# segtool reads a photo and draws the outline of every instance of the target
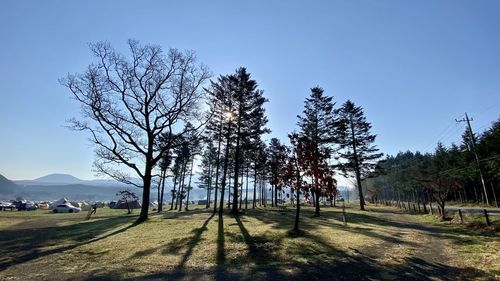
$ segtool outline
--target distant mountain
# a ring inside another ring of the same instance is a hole
[[[33,181],[41,183],[63,184],[75,184],[80,183],[83,181],[82,180],[78,178],[68,174],[63,174],[53,173],[55,174],[50,174],[33,180]]]
[[[118,186],[122,187],[126,187],[127,185],[113,179],[102,179],[82,180],[74,176],[67,174],[54,173],[32,180],[15,180],[14,182],[19,185],[24,186],[30,186],[63,185],[78,184],[92,186],[112,186],[116,187]],[[131,181],[139,185],[142,183],[141,179],[136,178],[132,178]]]
[[[116,193],[124,188],[120,187],[102,186],[92,186],[80,184],[68,184],[66,185],[39,185],[41,186],[34,185],[24,186],[21,193],[19,195],[26,199],[39,200],[55,200],[64,197],[73,200],[93,200],[97,201],[112,200],[118,200]],[[142,194],[142,190],[135,188],[129,188],[139,196]]]
[[[10,195],[14,195],[18,190],[19,192],[19,186],[13,182],[4,177],[5,176],[0,175],[0,196],[5,197],[3,196]]]
[[[117,181],[108,179],[82,180],[70,175],[62,174],[52,174],[33,180],[17,180],[14,182],[0,175],[0,199],[13,199],[20,197],[31,200],[48,200],[46,201],[56,200],[63,197],[73,200],[94,200],[98,201],[107,200],[118,200],[117,192],[126,188],[130,189],[140,197],[142,196],[142,189],[121,183]],[[205,190],[194,187],[190,195],[190,200],[197,200],[206,198],[206,192]],[[164,201],[171,201],[171,188],[173,184],[170,178],[166,181]],[[156,200],[157,194],[156,185],[153,185],[151,191],[151,201]],[[141,184],[139,179],[133,179],[134,183]]]

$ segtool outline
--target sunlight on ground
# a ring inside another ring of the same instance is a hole
[[[397,279],[402,276],[417,278],[423,276],[439,278],[441,274],[482,279],[487,279],[499,274],[500,260],[497,251],[500,247],[498,233],[493,230],[476,230],[453,224],[445,224],[432,217],[403,214],[397,209],[385,207],[370,207],[368,212],[357,211],[355,206],[350,206],[347,217],[348,223],[344,227],[340,208],[323,207],[321,217],[313,217],[313,208],[305,207],[301,215],[301,234],[290,233],[293,226],[294,209],[289,206],[286,210],[268,209],[248,210],[238,217],[226,215],[219,222],[219,217],[204,209],[197,209],[186,212],[167,211],[160,214],[152,213],[149,221],[136,226],[132,224],[138,214],[126,215],[123,210],[99,209],[97,216],[88,221],[84,221],[85,214],[52,214],[47,211],[0,213],[0,230],[3,255],[0,259],[0,277],[16,280],[43,278],[82,280],[98,276],[108,279],[146,278],[156,280],[173,278],[178,279],[278,279],[309,277],[323,280],[324,269],[333,269],[337,277],[387,279]]]

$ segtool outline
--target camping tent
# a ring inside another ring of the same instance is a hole
[[[149,204],[149,208],[156,209],[158,208],[158,201],[153,201],[155,202],[150,202]]]
[[[116,209],[127,209],[127,202],[124,200],[120,200],[111,208]],[[128,204],[131,210],[132,209],[137,209],[141,208],[141,204],[136,200],[134,201],[129,201]]]

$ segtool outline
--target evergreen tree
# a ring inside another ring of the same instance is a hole
[[[165,183],[167,176],[166,174],[168,169],[171,164],[172,160],[172,156],[170,152],[170,150],[169,150],[165,152],[159,165],[160,169],[160,181],[158,187],[159,192],[158,201],[158,212],[161,212],[163,209],[163,205],[164,193]],[[161,188],[160,190],[160,186],[161,184]]]
[[[233,189],[232,208],[231,213],[238,214],[238,188],[240,184],[239,177],[241,172],[240,169],[244,162],[243,156],[246,147],[242,144],[250,143],[252,138],[261,137],[259,136],[268,131],[265,127],[267,120],[265,116],[264,103],[268,101],[263,96],[263,91],[257,89],[257,84],[255,80],[251,79],[251,75],[247,72],[245,68],[239,68],[230,78],[235,111],[235,135],[234,158],[234,172]]]
[[[207,197],[206,208],[209,208],[211,203],[211,196],[213,185],[213,176],[215,173],[215,167],[217,163],[218,152],[216,146],[215,148],[212,141],[207,141],[207,146],[206,146],[202,155],[202,160],[200,166],[201,170],[201,174],[199,179],[200,181],[198,187],[206,189],[207,193]]]
[[[286,146],[282,145],[277,138],[272,138],[267,149],[268,167],[270,172],[269,177],[270,177],[269,181],[271,185],[272,195],[272,206],[278,206],[278,191],[281,191],[283,184],[283,176],[287,157]]]
[[[257,184],[261,179],[265,177],[267,164],[266,144],[260,139],[255,145],[252,151],[251,157],[253,164],[254,179],[253,194],[253,201],[252,208],[255,209],[257,202]],[[261,192],[259,192],[260,199],[262,199]]]
[[[206,127],[206,134],[205,141],[213,140],[217,141],[217,154],[215,166],[215,179],[214,210],[214,214],[217,210],[217,205],[219,205],[219,214],[221,217],[223,210],[223,205],[225,188],[227,180],[227,169],[229,162],[229,158],[232,135],[234,134],[233,127],[235,112],[233,104],[233,99],[231,79],[229,75],[220,75],[216,81],[211,81],[211,85],[209,89],[205,89],[209,95],[209,109],[208,113],[211,117]],[[220,193],[220,201],[217,200]],[[220,170],[222,167],[222,175]]]
[[[290,186],[292,194],[295,192],[296,204],[295,202],[296,212],[293,231],[298,232],[299,230],[300,204],[300,193],[304,194],[307,199],[308,197],[308,191],[306,182],[303,180],[303,176],[306,174],[308,169],[306,164],[304,152],[305,152],[304,147],[307,142],[307,138],[301,137],[295,132],[288,135],[291,143],[291,147],[289,151],[284,174],[283,179],[286,185]]]
[[[498,208],[499,204],[497,198],[498,189],[500,178],[500,119],[493,123],[491,128],[484,132],[479,139],[477,150],[479,155],[481,164],[485,169],[487,177],[491,190],[495,204]]]
[[[378,149],[373,144],[377,136],[370,133],[371,125],[365,118],[362,107],[356,106],[349,100],[342,105],[339,111],[340,124],[343,126],[337,126],[337,135],[341,149],[340,156],[346,161],[338,165],[346,176],[354,174],[356,181],[359,194],[360,205],[360,209],[364,210],[365,202],[362,187],[362,178],[375,168],[377,159],[381,158],[383,154],[378,152]]]
[[[306,99],[303,114],[303,116],[297,116],[299,120],[298,125],[300,129],[300,136],[306,138],[309,150],[308,155],[309,163],[308,176],[312,177],[312,188],[315,199],[315,215],[319,217],[320,213],[319,201],[324,191],[320,183],[321,178],[323,177],[322,172],[326,172],[322,167],[324,159],[328,159],[333,151],[331,146],[337,141],[333,133],[338,125],[336,114],[333,108],[335,104],[332,97],[325,96],[323,89],[319,87],[311,88],[310,97]]]

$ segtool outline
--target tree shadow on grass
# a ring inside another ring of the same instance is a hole
[[[352,271],[348,280],[353,278],[353,271],[360,275],[355,279],[363,280],[362,276],[376,276],[377,272],[373,265],[363,260],[353,258],[343,251],[329,244],[321,238],[306,231],[294,232],[290,231],[272,239],[267,239],[263,236],[251,236],[240,217],[235,218],[249,250],[247,256],[255,265],[251,271],[251,275],[257,279],[270,280],[335,280],[334,276],[328,273],[335,272],[343,277],[346,270]],[[284,240],[290,238],[295,240],[295,246],[286,250],[285,257],[285,261],[278,253],[283,244]],[[298,263],[297,258],[303,261]]]
[[[314,217],[312,212],[309,210],[305,210],[299,224],[301,229],[315,231],[321,226],[329,228],[335,227],[347,231],[355,232],[363,235],[381,240],[385,242],[405,244],[414,246],[417,244],[410,241],[405,241],[393,235],[376,232],[372,229],[367,227],[352,227],[354,219],[348,222],[348,226],[343,226],[343,223],[341,213],[325,212],[319,217]],[[260,221],[265,224],[270,224],[273,228],[287,230],[293,229],[294,217],[294,212],[289,211],[275,212],[253,211],[245,213],[250,217],[252,217]],[[368,219],[369,215],[360,215],[365,223],[375,224],[380,223],[388,225],[390,223],[376,218],[372,221]],[[355,219],[359,223],[360,219],[359,217]]]
[[[178,210],[172,210],[164,211],[160,213],[156,213],[155,216],[163,216],[164,219],[176,219],[186,217],[190,217],[197,214],[204,214],[208,213],[211,209],[205,209],[199,208],[197,209],[192,209],[188,211],[183,211],[179,212]]]
[[[210,221],[214,216],[214,214],[212,214],[203,224],[200,228],[193,229],[192,231],[194,234],[188,244],[188,248],[186,252],[183,256],[181,261],[177,267],[177,269],[182,269],[185,265],[187,261],[192,254],[194,249],[199,243],[201,241],[201,237],[204,231],[207,230],[207,226]]]
[[[217,243],[216,256],[215,280],[225,280],[224,276],[226,275],[224,266],[226,261],[225,248],[224,220],[223,216],[219,216],[218,219]]]
[[[135,272],[133,268],[128,268],[123,271],[110,272],[97,276],[89,276],[88,280],[99,278],[106,280],[176,280],[180,279],[191,280],[291,280],[380,280],[388,279],[393,280],[468,280],[480,277],[494,280],[494,276],[473,268],[460,268],[427,261],[414,257],[404,258],[395,262],[381,261],[358,251],[353,253],[349,253],[333,246],[321,236],[314,233],[315,228],[295,233],[281,231],[279,235],[252,235],[245,225],[245,216],[239,216],[234,218],[249,252],[241,258],[242,263],[228,264],[226,259],[224,217],[219,217],[218,222],[216,258],[216,264],[211,267],[187,267],[183,266],[181,271],[176,269],[158,273],[143,273]],[[192,250],[185,253],[183,260],[187,260],[199,242],[204,227],[193,229]],[[293,239],[293,246],[284,253],[277,253],[286,239]],[[127,277],[129,272],[135,277]],[[268,248],[272,244],[276,246]]]
[[[390,210],[379,208],[364,213],[351,212],[347,213],[347,226],[343,227],[343,221],[341,212],[336,210],[330,210],[322,212],[322,217],[312,217],[312,210],[305,207],[301,212],[301,218],[311,216],[307,220],[301,219],[300,224],[301,228],[312,230],[316,229],[320,226],[329,227],[335,227],[383,240],[384,242],[407,244],[415,247],[415,243],[408,241],[404,241],[393,236],[379,233],[367,227],[351,227],[355,224],[361,224],[385,227],[392,227],[398,229],[414,231],[419,231],[439,239],[444,238],[449,238],[455,243],[462,243],[463,238],[459,235],[465,235],[479,237],[495,237],[497,234],[493,232],[484,232],[472,231],[465,228],[453,227],[445,225],[440,226],[424,225],[426,224],[407,221],[400,221],[390,218],[397,218],[398,215],[402,215],[405,213],[393,212]],[[293,214],[288,210],[281,213],[271,212],[267,212],[260,210],[250,210],[246,214],[264,223],[273,225],[274,228],[283,229],[293,229]],[[390,216],[384,217],[386,215]]]
[[[103,234],[113,229],[132,221],[136,217],[125,216],[114,217],[84,222],[63,226],[42,227],[29,229],[18,229],[0,230],[0,237],[2,237],[0,244],[3,254],[0,258],[0,272],[14,265],[24,263],[38,258],[44,256],[58,253],[75,248],[79,246],[98,241],[115,235],[125,231],[132,227],[136,226],[135,222],[112,232],[104,235]],[[43,248],[53,246],[55,247],[44,251]]]
[[[274,239],[269,239],[263,236],[251,236],[249,232],[242,222],[241,217],[239,216],[235,216],[235,219],[240,230],[243,236],[243,241],[247,244],[248,248],[248,252],[247,256],[250,260],[256,264],[262,264],[267,263],[274,260],[275,256],[274,253],[279,250],[282,244],[283,237],[278,237]]]
[[[191,237],[175,238],[160,248],[164,248],[161,253],[165,255],[170,254],[179,254],[180,251],[185,248],[187,249],[180,264],[176,267],[180,268],[184,267],[185,262],[187,262],[188,258],[191,256],[194,249],[202,240],[201,237],[204,231],[208,230],[207,226],[208,224],[214,216],[212,213],[204,222],[201,227],[192,229],[193,230],[189,231],[195,234]],[[151,253],[157,250],[157,248],[153,248]],[[136,257],[141,257],[139,256],[133,256]]]
[[[257,265],[253,270],[253,274],[260,274],[266,279],[285,280],[289,279],[300,280],[362,280],[385,279],[424,280],[435,280],[436,278],[444,280],[471,279],[479,277],[493,278],[493,276],[483,271],[473,268],[461,268],[428,261],[415,257],[405,258],[398,263],[385,263],[360,252],[350,254],[331,245],[321,237],[310,231],[303,231],[299,233],[289,232],[285,235],[291,238],[299,238],[308,240],[313,243],[299,244],[285,255],[299,257],[308,261],[304,263],[278,263],[273,266],[273,261],[278,260],[273,251],[268,252],[264,251],[259,247],[260,241],[251,236],[238,216],[236,219],[249,249],[249,254]]]

